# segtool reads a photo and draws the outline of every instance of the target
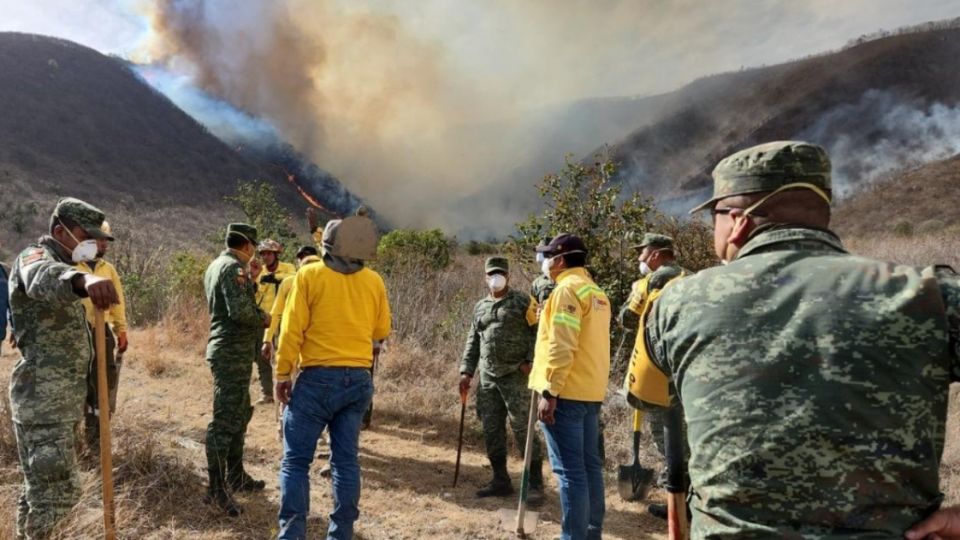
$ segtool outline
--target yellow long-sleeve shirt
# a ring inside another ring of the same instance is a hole
[[[577,401],[602,402],[605,396],[609,377],[611,307],[606,294],[595,283],[584,268],[572,268],[561,273],[556,280],[557,285],[542,310],[538,331],[533,365],[529,378],[529,388],[540,392],[547,391],[554,396]]]
[[[265,343],[273,341],[274,337],[278,335],[282,318],[286,303],[293,286],[294,280],[294,276],[291,275],[283,279],[277,291],[275,299],[270,310],[271,320],[271,326],[265,331],[263,342]],[[321,261],[318,256],[306,256],[300,264],[306,265]]]
[[[283,280],[295,274],[297,270],[293,264],[284,262],[278,262],[277,266],[273,272],[264,267],[257,278],[257,287],[256,300],[259,307],[263,310],[269,312],[273,305]]]
[[[97,259],[93,271],[87,263],[79,263],[74,266],[83,272],[110,279],[113,283],[118,297],[118,302],[105,312],[105,320],[111,327],[114,333],[118,335],[127,332],[127,322],[125,310],[125,299],[121,280],[114,266],[110,263],[102,259]],[[82,300],[88,322],[92,325],[95,320],[95,309],[89,297]]]
[[[391,327],[391,316],[383,280],[376,272],[366,268],[351,274],[338,273],[321,262],[302,267],[296,275],[282,317],[276,367],[276,380],[289,381],[293,367],[372,367],[373,342],[385,339],[389,334]]]

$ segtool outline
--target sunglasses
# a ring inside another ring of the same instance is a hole
[[[728,207],[726,208],[715,208],[710,209],[710,216],[715,217],[718,215],[727,215],[732,213],[735,211],[742,211],[746,209],[742,208]],[[755,210],[750,213],[750,215],[758,217],[766,217],[769,215],[767,213],[759,210]]]

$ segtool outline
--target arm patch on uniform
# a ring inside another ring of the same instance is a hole
[[[39,261],[43,259],[45,254],[44,250],[41,248],[37,248],[27,252],[21,254],[20,259],[20,264],[21,268],[28,266]]]
[[[247,275],[245,271],[242,267],[238,267],[237,272],[236,281],[238,285],[245,286],[247,283],[248,279]]]

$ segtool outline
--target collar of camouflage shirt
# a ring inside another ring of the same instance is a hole
[[[795,226],[781,226],[768,228],[761,231],[748,241],[739,252],[736,259],[742,258],[756,252],[767,251],[770,246],[777,244],[801,241],[820,243],[824,245],[824,249],[828,249],[840,252],[847,253],[839,238],[832,232],[827,230]]]

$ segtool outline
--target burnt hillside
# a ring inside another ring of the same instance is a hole
[[[802,138],[820,143],[832,151],[835,164],[840,192],[856,191],[862,181],[905,160],[924,163],[931,153],[916,139],[940,136],[923,125],[911,131],[901,124],[907,121],[929,122],[942,109],[960,104],[960,72],[956,68],[956,58],[960,57],[960,31],[953,20],[924,29],[864,42],[841,51],[774,66],[702,78],[660,100],[660,120],[641,128],[612,147],[613,155],[623,166],[620,178],[632,188],[680,202],[701,196],[710,186],[709,172],[718,160],[736,149],[771,140]],[[870,151],[879,144],[893,149],[890,164],[876,165]],[[903,122],[889,115],[903,111]]]
[[[0,33],[0,154],[0,181],[6,205],[36,202],[39,215],[17,236],[4,226],[1,236],[9,245],[37,235],[57,196],[75,195],[100,205],[106,212],[139,220],[163,233],[164,238],[185,243],[221,226],[225,220],[238,217],[237,210],[223,202],[223,197],[233,192],[238,180],[268,179],[276,184],[281,201],[298,218],[307,204],[287,180],[286,172],[257,162],[257,156],[241,155],[144,82],[121,61],[70,41],[28,34]]]

